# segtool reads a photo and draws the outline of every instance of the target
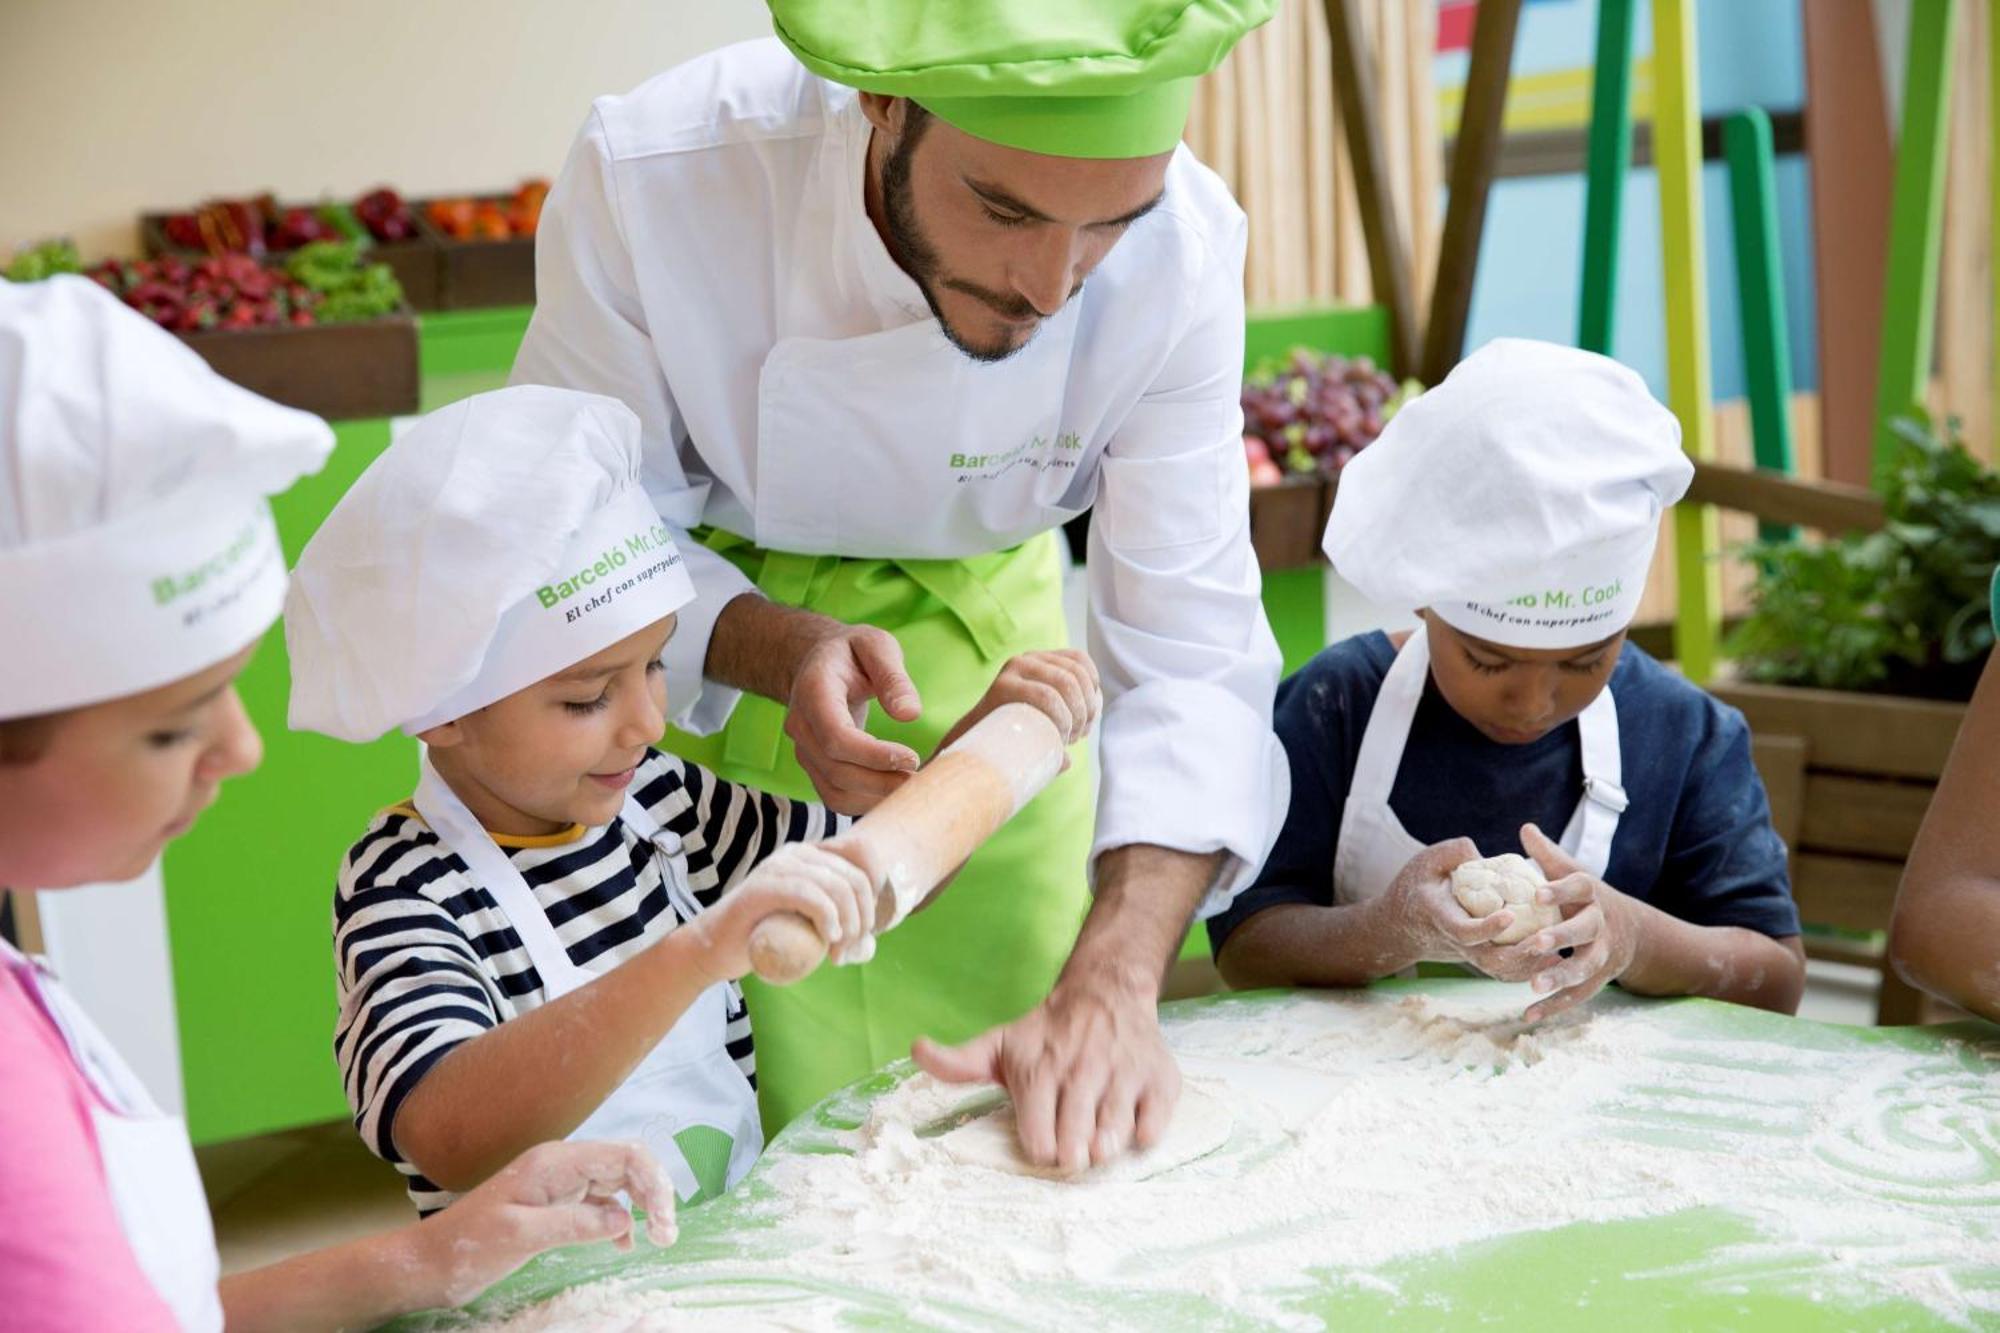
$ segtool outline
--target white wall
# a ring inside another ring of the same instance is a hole
[[[92,257],[138,252],[134,217],[142,210],[270,189],[283,198],[351,197],[382,183],[416,195],[510,186],[530,175],[554,175],[594,95],[625,90],[694,54],[770,31],[768,10],[756,0],[196,0],[0,0],[0,262],[20,244],[67,233]]]
[[[36,894],[43,953],[71,995],[123,1057],[164,1110],[180,1115],[184,1101],[162,882],[157,863],[138,880],[124,884],[104,884]]]

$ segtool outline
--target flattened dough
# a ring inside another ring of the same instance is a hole
[[[1234,1119],[1227,1106],[1215,1096],[1189,1083],[1183,1091],[1165,1135],[1150,1149],[1072,1174],[1055,1167],[1040,1167],[1031,1163],[1020,1150],[1012,1101],[943,1134],[938,1141],[952,1159],[960,1164],[1072,1183],[1140,1181],[1209,1155],[1229,1139]]]

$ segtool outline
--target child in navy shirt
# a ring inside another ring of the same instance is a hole
[[[1343,474],[1326,544],[1337,570],[1379,604],[1420,608],[1420,628],[1405,635],[1364,634],[1329,647],[1279,689],[1275,720],[1293,775],[1290,814],[1255,883],[1208,925],[1220,968],[1232,985],[1360,985],[1425,961],[1460,962],[1496,978],[1533,983],[1535,1020],[1583,1002],[1612,980],[1643,994],[1698,994],[1792,1012],[1803,988],[1803,955],[1782,842],[1773,829],[1742,716],[1626,643],[1663,509],[1681,495],[1690,474],[1674,422],[1630,371],[1601,356],[1506,339],[1481,350],[1410,407]],[[1449,872],[1468,859],[1510,852],[1530,855],[1550,881],[1536,901],[1561,917],[1511,945],[1495,943],[1517,913],[1471,917],[1450,892]]]

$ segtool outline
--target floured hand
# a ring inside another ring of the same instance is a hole
[[[617,1196],[622,1193],[647,1214],[647,1238],[656,1246],[672,1245],[677,1236],[674,1192],[657,1160],[642,1144],[622,1142],[564,1142],[545,1143],[523,1153],[506,1167],[442,1212],[412,1228],[414,1261],[435,1281],[438,1305],[463,1305],[543,1251],[567,1245],[609,1240],[626,1250],[632,1247],[634,1218]]]
[[[1063,980],[1044,1003],[1011,1024],[996,1028],[958,1047],[944,1047],[923,1038],[911,1051],[920,1068],[948,1083],[992,1082],[1005,1086],[1013,1099],[1021,1149],[1032,1164],[1074,1172],[1115,1159],[1131,1148],[1148,1149],[1163,1137],[1181,1092],[1181,1075],[1159,1029],[1156,1001],[1142,986]]]
[[[1630,967],[1637,949],[1639,925],[1632,900],[1591,874],[1532,824],[1523,827],[1522,842],[1552,881],[1538,892],[1538,901],[1561,911],[1562,921],[1533,935],[1520,946],[1540,956],[1531,975],[1533,989],[1543,997],[1524,1014],[1529,1021],[1541,1021],[1585,1002]],[[1569,958],[1560,957],[1563,949],[1573,950]]]
[[[1027,652],[1008,660],[981,700],[950,729],[937,748],[941,753],[979,721],[1006,703],[1026,703],[1044,713],[1055,725],[1065,746],[1076,744],[1090,734],[1102,711],[1102,689],[1097,669],[1086,653],[1072,649]]]
[[[734,980],[750,972],[749,938],[757,926],[771,916],[790,913],[804,918],[820,935],[835,963],[861,961],[873,953],[878,890],[866,871],[830,845],[793,843],[781,847],[754,869],[744,881],[684,928],[695,932],[702,968],[715,981]]]
[[[1014,1107],[1007,1103],[944,1134],[938,1142],[958,1163],[1010,1173],[1078,1183],[1146,1180],[1213,1153],[1227,1141],[1235,1123],[1228,1106],[1214,1094],[1192,1084],[1184,1088],[1161,1139],[1152,1146],[1077,1172],[1036,1164],[1022,1150]]]

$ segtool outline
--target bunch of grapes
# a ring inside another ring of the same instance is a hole
[[[1376,438],[1401,402],[1416,388],[1413,382],[1400,386],[1368,357],[1347,358],[1298,348],[1280,365],[1264,367],[1247,379],[1242,392],[1245,451],[1253,485],[1276,484],[1289,474],[1337,474],[1359,451]]]
[[[308,326],[316,322],[320,295],[285,273],[265,268],[258,260],[240,253],[193,259],[169,255],[150,260],[106,260],[88,269],[88,275],[162,327],[179,333],[280,325]]]

